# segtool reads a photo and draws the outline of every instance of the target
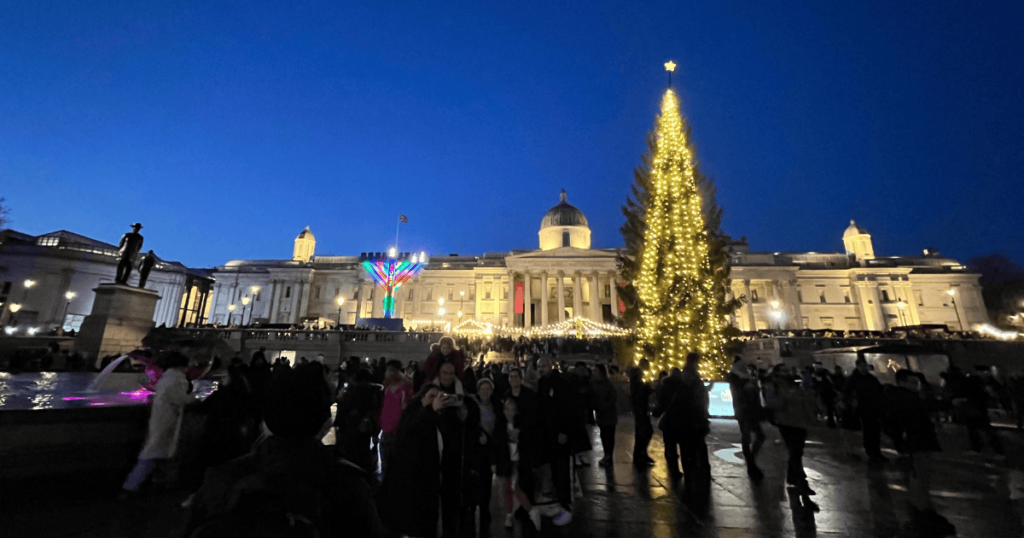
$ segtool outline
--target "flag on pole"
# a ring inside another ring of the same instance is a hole
[[[400,214],[398,219],[400,223],[408,223],[408,218],[406,215],[402,214]]]

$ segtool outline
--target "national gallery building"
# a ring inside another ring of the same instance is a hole
[[[731,321],[743,331],[773,328],[803,329],[882,330],[901,325],[944,324],[952,330],[965,330],[989,321],[976,275],[955,260],[927,252],[922,256],[875,257],[870,234],[852,222],[842,235],[845,253],[750,252],[744,240],[728,246],[732,269],[732,295],[749,299]],[[570,204],[563,190],[558,203],[541,217],[538,235],[538,249],[471,255],[430,256],[426,270],[396,291],[395,317],[404,318],[407,329],[442,324],[456,327],[467,321],[500,326],[541,327],[579,317],[610,324],[623,308],[617,296],[616,249],[591,249],[591,231],[584,212]],[[338,322],[353,325],[358,318],[382,317],[382,295],[361,265],[362,258],[385,256],[380,253],[364,253],[359,256],[316,256],[314,234],[307,228],[295,238],[292,260],[234,260],[211,271],[215,280],[208,316],[209,322],[221,324]]]
[[[977,278],[957,261],[928,251],[921,256],[876,257],[869,232],[851,222],[842,235],[845,253],[751,252],[744,239],[727,246],[732,266],[731,295],[748,299],[731,322],[743,331],[774,328],[793,329],[880,330],[902,325],[943,324],[954,330],[968,330],[988,320]],[[570,204],[563,190],[557,204],[541,216],[537,249],[467,255],[430,256],[425,270],[395,292],[395,313],[409,329],[440,325],[453,328],[467,322],[517,327],[541,327],[578,317],[611,324],[622,309],[617,293],[616,249],[591,249],[591,232],[584,212]],[[361,261],[387,255],[371,252],[345,256],[315,255],[316,239],[308,228],[297,235],[290,260],[234,260],[213,269],[190,269],[178,263],[159,261],[146,287],[161,293],[154,321],[158,325],[247,324],[356,324],[358,319],[383,317],[383,291],[374,284]],[[46,331],[59,326],[75,328],[90,311],[96,284],[114,281],[117,259],[115,246],[64,231],[34,237],[9,230],[0,234],[0,325],[34,326]]]

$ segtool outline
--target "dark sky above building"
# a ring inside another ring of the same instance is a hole
[[[290,258],[293,238],[308,224],[316,236],[318,255],[384,251],[393,242],[398,214],[408,215],[399,240],[403,250],[424,250],[436,255],[536,248],[539,221],[563,187],[590,220],[595,248],[620,246],[621,209],[667,82],[662,64],[672,58],[679,66],[674,78],[692,128],[703,170],[715,180],[727,234],[747,237],[753,251],[841,251],[841,235],[851,218],[872,233],[878,255],[917,254],[929,246],[961,259],[998,251],[1022,263],[1024,127],[1024,2],[1016,1],[725,2],[189,2],[5,2],[0,12],[0,188],[17,231],[39,234],[63,228],[113,243],[137,220],[145,224],[146,248],[193,266],[218,265],[230,259]]]

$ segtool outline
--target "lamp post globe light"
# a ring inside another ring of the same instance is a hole
[[[245,326],[245,312],[246,306],[248,306],[251,301],[251,297],[244,297],[241,299],[243,306],[240,323],[241,326]],[[250,322],[251,320],[251,313],[252,309],[250,307]]]
[[[233,312],[237,309],[237,305],[233,304],[229,304],[231,305],[228,305],[229,314],[228,325],[230,326],[232,323]]]
[[[336,299],[336,303],[338,306],[338,329],[341,330],[341,326],[342,324],[341,320],[342,312],[342,308],[345,301],[345,298],[339,295]]]
[[[65,295],[66,302],[62,318],[61,325],[61,332],[63,332],[64,328],[67,323],[67,314],[70,304],[76,295],[76,293],[72,291],[67,291]]]
[[[950,288],[946,293],[951,297],[952,305],[958,321],[960,332],[964,331],[964,328],[962,320],[956,305],[956,301],[955,298],[956,292],[955,288]]]

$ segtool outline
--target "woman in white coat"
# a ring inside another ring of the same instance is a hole
[[[189,361],[187,357],[177,352],[173,352],[163,361],[166,370],[156,385],[146,440],[137,463],[122,486],[123,490],[128,493],[135,493],[156,466],[157,461],[171,458],[175,454],[184,408],[195,399],[191,394],[191,385],[185,374]]]

